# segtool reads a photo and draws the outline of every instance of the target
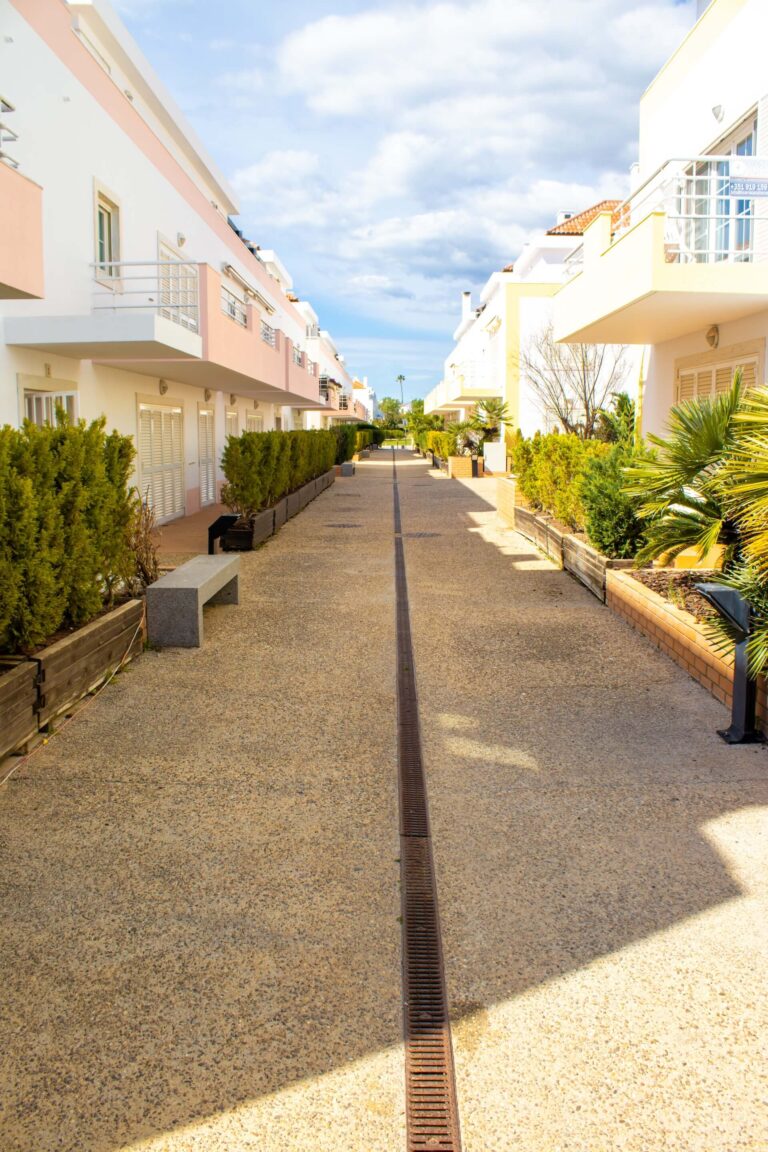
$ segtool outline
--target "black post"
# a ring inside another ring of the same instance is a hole
[[[763,737],[756,727],[756,681],[748,676],[747,644],[750,632],[750,604],[734,589],[712,583],[695,584],[696,589],[734,629],[737,637],[734,654],[734,670],[731,726],[727,729],[717,731],[726,743],[733,744],[762,742]]]

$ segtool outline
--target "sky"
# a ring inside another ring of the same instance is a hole
[[[293,277],[295,290],[312,303],[354,373],[367,376],[380,397],[397,394],[396,376],[406,375],[405,398],[422,397],[439,382],[459,319],[461,291],[477,293],[493,272],[516,259],[529,232],[552,226],[560,210],[578,211],[601,199],[625,196],[637,146],[637,105],[643,90],[695,21],[694,0],[417,0],[408,4],[389,0],[229,0],[225,6],[205,0],[113,0],[125,24],[235,190],[241,207],[240,226],[252,242],[275,249]]]

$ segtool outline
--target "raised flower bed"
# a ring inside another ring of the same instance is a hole
[[[96,687],[116,668],[142,651],[144,639],[144,600],[131,600],[93,620],[79,629],[30,656],[15,659],[9,671],[0,673],[0,757],[23,746],[39,731],[49,726],[56,717]]]
[[[582,534],[574,533],[550,516],[516,504],[514,479],[500,478],[497,482],[497,504],[499,517],[506,526],[513,528],[528,539],[559,566],[570,572],[599,599],[605,602],[606,594],[606,575],[607,571],[633,568],[633,560],[617,560],[605,556],[592,546]]]
[[[675,605],[628,572],[608,571],[607,576],[607,605],[616,614],[645,636],[714,696],[729,708],[732,703],[733,659],[716,653],[706,634],[706,626],[689,612]],[[764,733],[768,735],[768,700],[765,680],[758,681],[757,708],[758,723]]]

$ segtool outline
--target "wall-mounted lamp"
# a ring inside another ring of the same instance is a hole
[[[706,340],[709,347],[714,349],[718,347],[719,343],[719,327],[716,325],[712,325],[707,331],[705,335]]]
[[[166,380],[160,378],[159,383],[159,391],[161,395],[165,395],[168,391],[168,384]]]
[[[186,242],[186,235],[178,231],[176,241],[177,239],[177,245],[179,248],[183,248]]]
[[[717,105],[713,106],[711,111],[714,117],[718,123],[722,122],[724,115],[724,107],[718,103]]]
[[[254,409],[258,409],[260,405],[259,406],[259,401],[255,398],[253,402],[253,407]]]
[[[204,388],[204,400],[207,402],[211,400],[212,393],[210,389],[206,388],[205,390]]]
[[[229,400],[230,406],[234,407],[237,401],[237,396],[234,394],[230,394]]]

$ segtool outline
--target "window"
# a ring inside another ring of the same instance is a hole
[[[695,399],[710,398],[728,391],[732,384],[735,371],[740,367],[743,375],[743,388],[751,388],[757,384],[759,367],[757,353],[734,358],[730,360],[696,365],[688,365],[678,368],[676,375],[676,403]]]
[[[54,425],[58,422],[57,418],[58,410],[63,410],[69,420],[74,422],[77,418],[77,392],[55,392],[24,390],[24,417],[37,426]]]
[[[184,514],[185,506],[182,408],[175,406],[140,404],[138,416],[138,445],[139,486],[143,496],[147,497],[160,524]]]
[[[225,434],[228,438],[230,436],[237,437],[239,434],[239,422],[237,410],[233,410],[227,409],[225,416]]]
[[[304,428],[304,414],[302,409],[296,409],[293,413],[293,426],[294,430],[300,430]]]
[[[246,417],[246,430],[250,432],[263,432],[263,416],[254,412],[247,412]]]
[[[96,252],[97,274],[100,278],[113,279],[119,277],[119,208],[102,193],[98,193],[96,204]]]

